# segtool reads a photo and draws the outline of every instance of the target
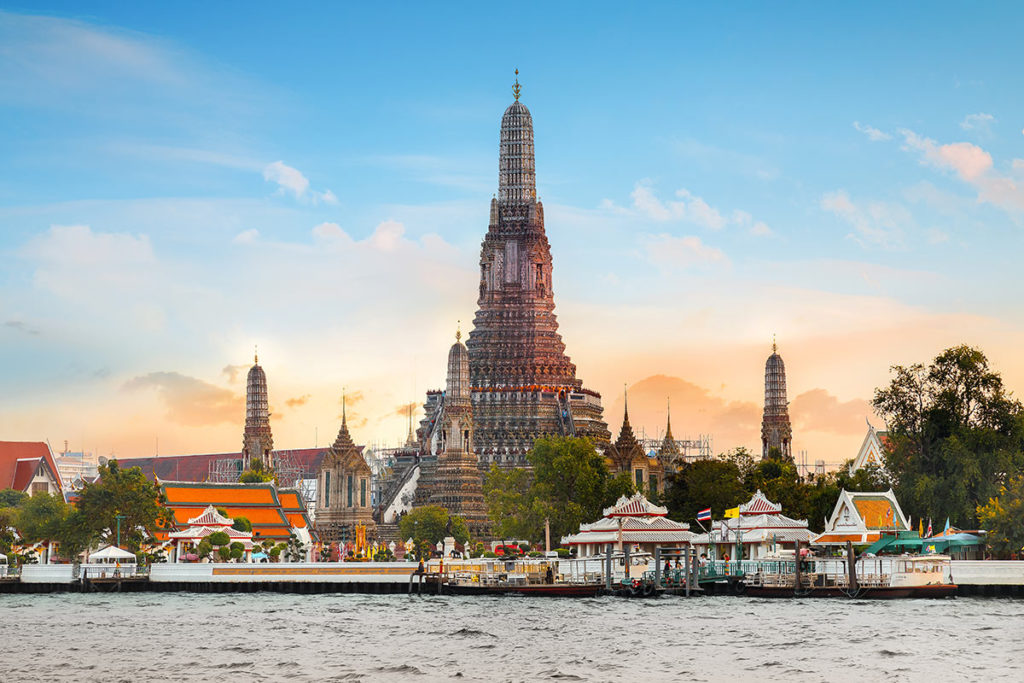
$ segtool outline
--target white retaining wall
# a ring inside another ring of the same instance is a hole
[[[417,568],[416,563],[339,563],[320,562],[316,563],[159,563],[151,566],[150,582],[205,582],[228,583],[266,582],[372,583],[408,583],[411,575]]]
[[[22,566],[21,582],[26,583],[71,583],[73,578],[73,568],[71,564],[55,564],[49,565],[27,564]]]
[[[1024,561],[1009,561],[987,560],[974,561],[968,560],[954,560],[951,564],[951,575],[953,582],[959,585],[1024,585]]]

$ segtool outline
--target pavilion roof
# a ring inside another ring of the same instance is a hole
[[[746,503],[739,506],[739,511],[741,515],[759,515],[765,513],[780,513],[782,509],[782,505],[772,502],[758,489],[750,500]]]
[[[646,499],[642,493],[637,492],[632,497],[621,496],[616,503],[612,506],[603,510],[603,515],[606,517],[647,516],[651,515],[660,516],[665,516],[668,512],[667,508],[655,505]]]
[[[220,515],[214,506],[210,504],[202,513],[196,517],[189,519],[187,523],[191,526],[231,526],[235,520]]]
[[[158,481],[166,497],[166,507],[170,509],[177,527],[185,528],[191,520],[202,515],[211,507],[224,509],[232,520],[243,516],[251,522],[254,536],[282,540],[287,539],[291,531],[295,526],[282,504],[275,485],[271,482],[249,483],[226,483]]]

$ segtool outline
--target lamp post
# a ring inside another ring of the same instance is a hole
[[[117,547],[120,548],[120,534],[121,524],[122,520],[126,519],[126,515],[120,514],[116,514],[115,517],[117,528],[116,534],[117,538]]]

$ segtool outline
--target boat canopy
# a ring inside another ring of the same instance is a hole
[[[928,553],[945,553],[951,550],[984,545],[985,543],[984,539],[977,535],[966,533],[951,534],[953,535],[942,536],[925,539],[922,543],[922,551]]]
[[[895,534],[891,533],[884,534],[875,542],[865,550],[865,554],[895,554],[907,552],[913,553],[917,553],[921,552],[923,542],[917,532],[911,531],[900,531]]]

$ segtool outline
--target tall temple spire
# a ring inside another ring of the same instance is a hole
[[[269,421],[270,417],[266,374],[258,362],[258,354],[254,351],[254,364],[247,374],[246,413],[242,450],[243,464],[248,469],[253,458],[263,459],[265,465],[272,468],[273,439]]]
[[[344,453],[356,448],[348,429],[347,424],[346,395],[343,388],[342,404],[343,406],[342,421],[340,429],[332,448],[339,453]]]
[[[679,454],[679,448],[672,433],[671,424],[671,411],[670,398],[667,398],[667,407],[666,432],[658,450],[658,454],[659,458],[672,464]]]
[[[518,70],[516,67],[515,72],[516,78],[513,87],[513,92],[515,100],[518,101],[521,95],[521,86],[518,80]]]
[[[773,336],[772,353],[766,361],[765,372],[765,396],[762,426],[762,457],[766,457],[776,449],[782,457],[792,460],[792,429],[788,412],[788,405],[785,366],[782,358],[778,353],[777,344]]]
[[[525,455],[537,437],[548,433],[588,437],[600,448],[610,440],[607,426],[603,421],[599,394],[583,388],[559,334],[552,288],[552,258],[545,230],[543,205],[536,198],[533,120],[530,112],[519,98],[522,89],[517,87],[514,100],[502,114],[499,136],[499,184],[497,197],[491,200],[488,230],[481,247],[478,307],[466,344],[469,353],[470,385],[481,401],[474,413],[476,442],[485,467],[492,463],[513,466],[526,464]]]

